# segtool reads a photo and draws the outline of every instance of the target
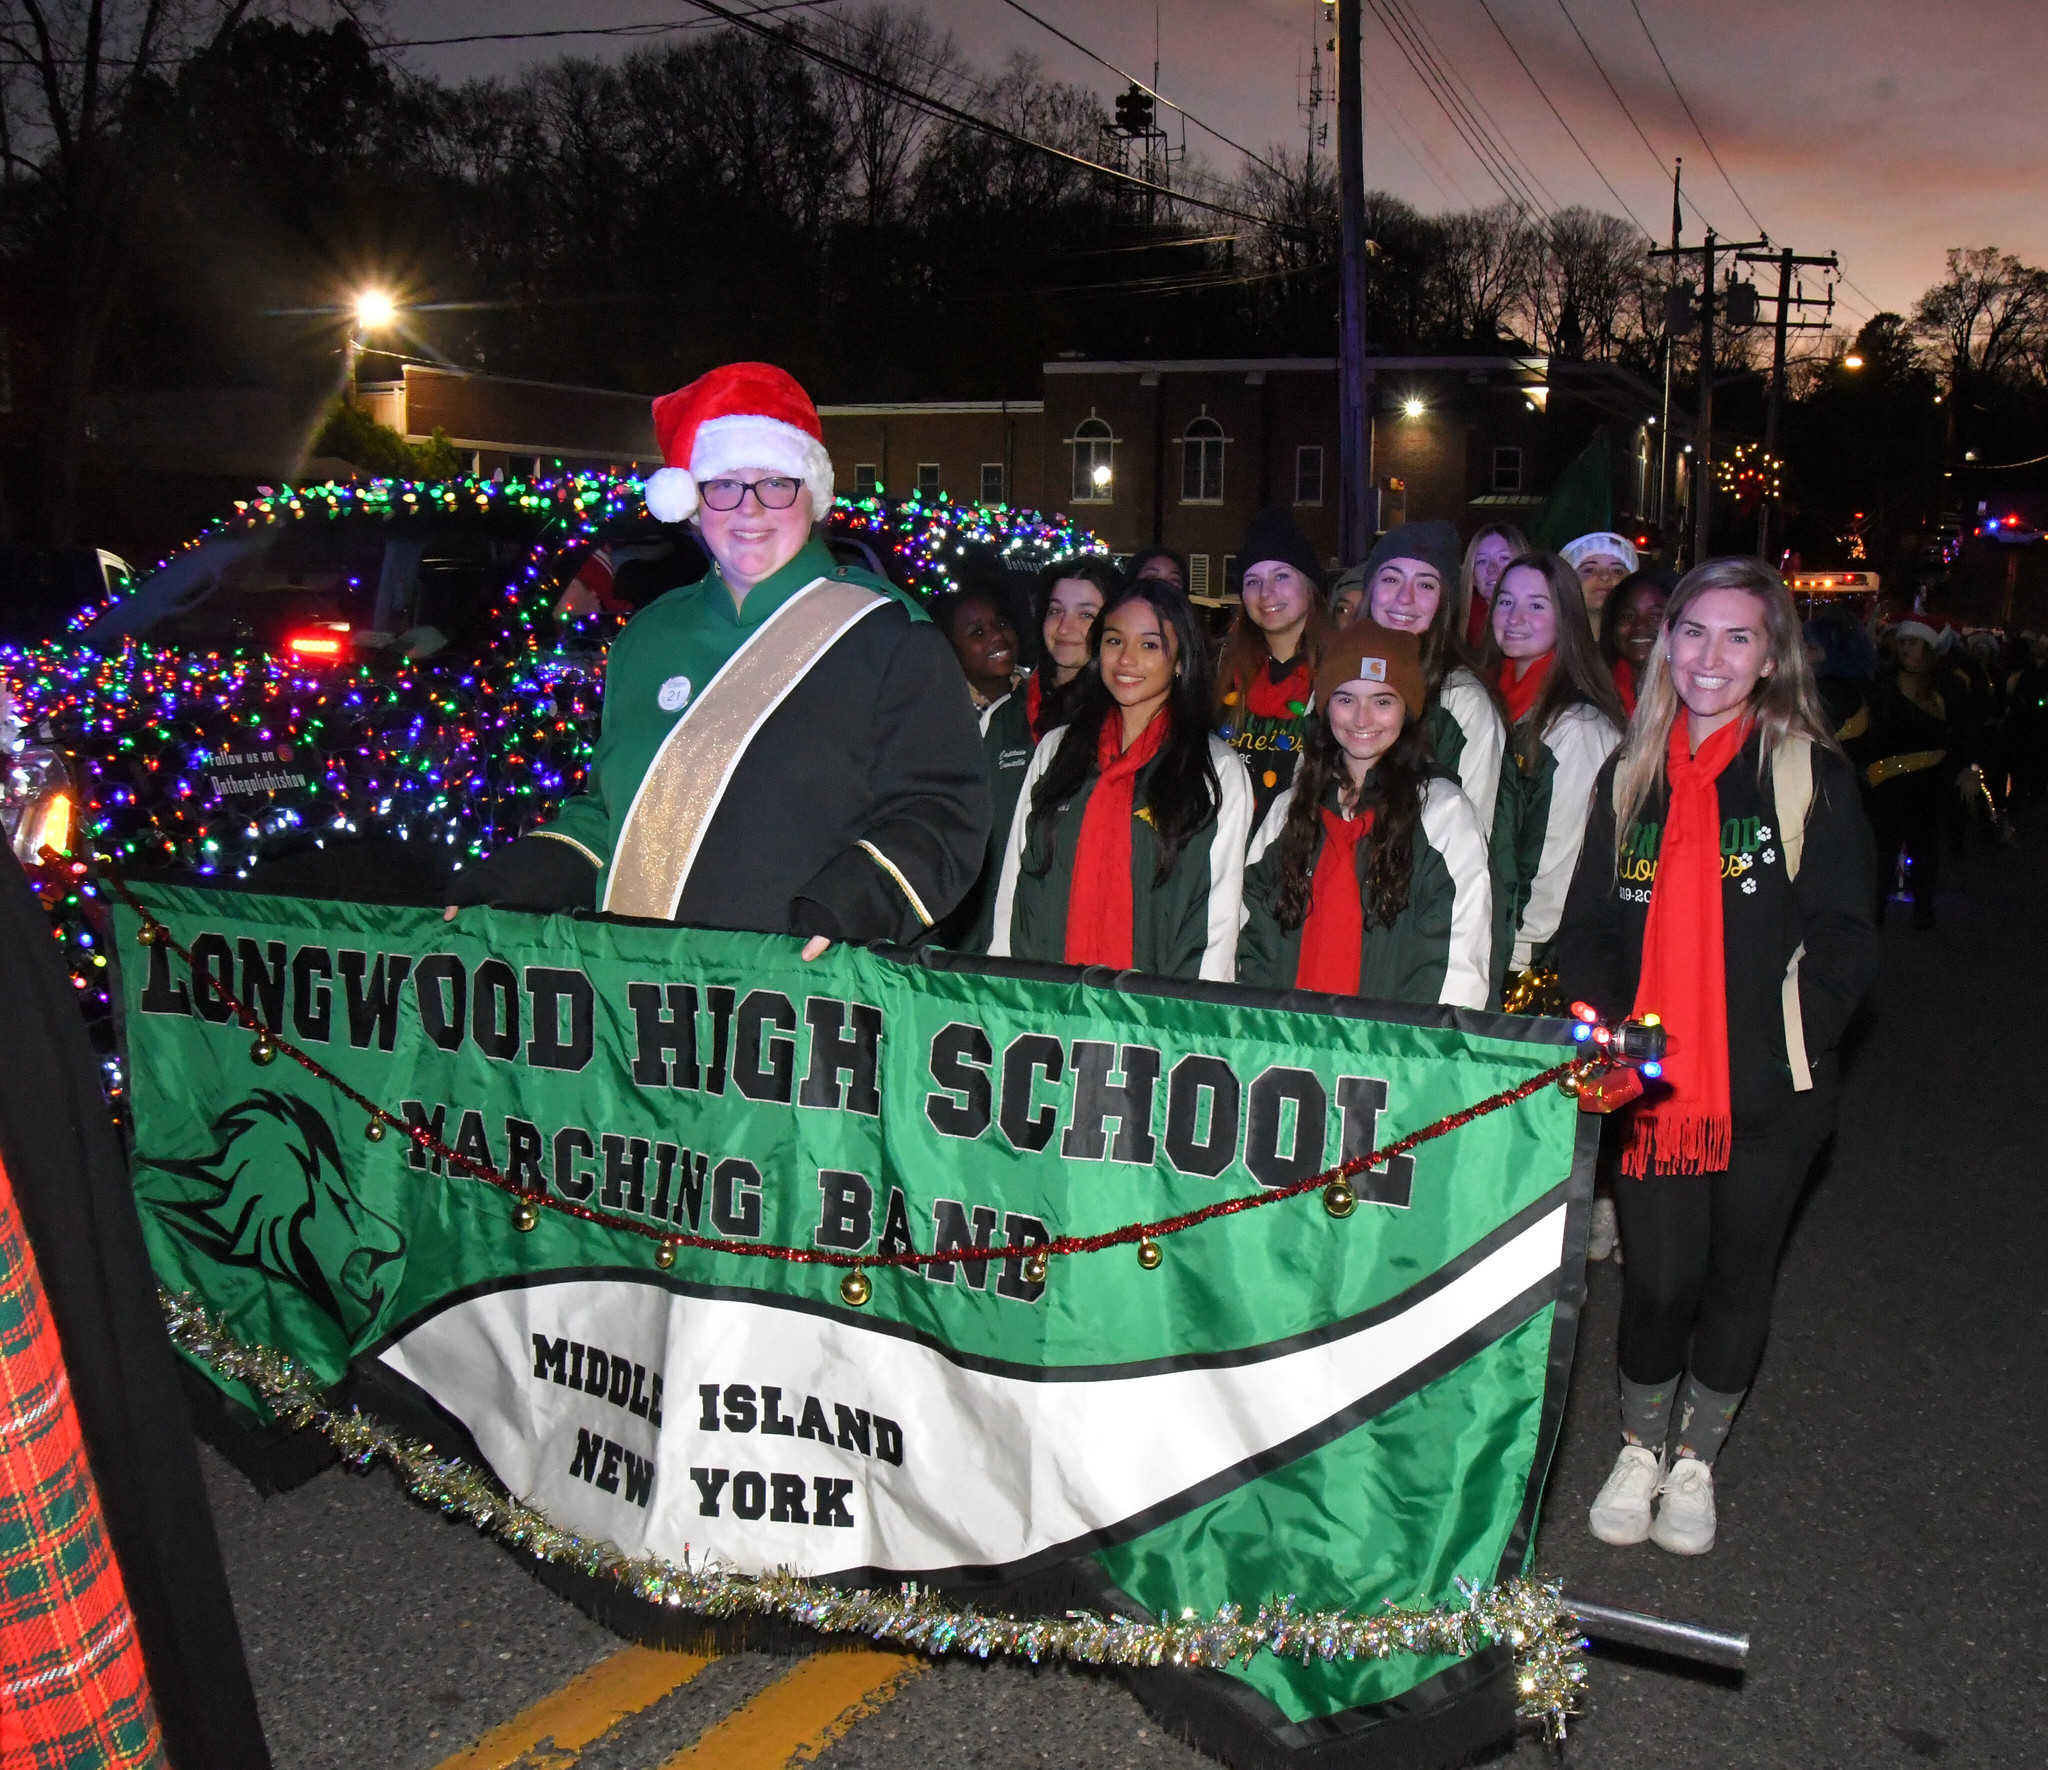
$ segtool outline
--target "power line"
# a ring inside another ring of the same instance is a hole
[[[1666,169],[1664,161],[1598,57],[1570,11],[1566,0],[1557,0],[1559,8],[1601,78],[1662,174]],[[1720,230],[1689,195],[1681,190],[1681,199],[1690,206],[1703,227],[1718,234]]]
[[[1426,137],[1401,108],[1391,92],[1383,85],[1370,67],[1362,64],[1361,70],[1384,109],[1404,127],[1415,145],[1410,148],[1407,138],[1396,131],[1397,138],[1416,161],[1447,204],[1452,201],[1450,193],[1416,154],[1417,149],[1444,177],[1466,208],[1477,208],[1469,194],[1429,146]]]
[[[1412,42],[1405,33],[1409,21],[1395,16],[1386,0],[1370,0],[1375,19],[1457,135],[1508,204],[1525,215],[1546,212],[1503,153],[1444,81],[1441,69],[1432,64],[1418,38]]]
[[[1429,29],[1425,19],[1408,7],[1405,0],[1382,0],[1388,9],[1402,20],[1462,110],[1473,119],[1495,151],[1515,168],[1518,182],[1532,194],[1536,211],[1546,214],[1557,206],[1555,197],[1543,183],[1530,161],[1517,149],[1508,134]]]
[[[1098,65],[1105,68],[1182,116],[1213,137],[1278,176],[1281,170],[1250,149],[1204,121],[1142,80],[1097,53],[1017,0],[1001,1]]]
[[[753,13],[739,13],[715,0],[687,0],[688,4],[832,70],[897,97],[931,114],[997,139],[1057,159],[1124,186],[1257,225],[1285,230],[1287,226],[1271,217],[1166,186],[1031,137],[845,59],[800,34],[787,34],[759,22]]]
[[[1759,234],[1768,237],[1768,232],[1733,182],[1681,90],[1643,14],[1638,0],[1630,0],[1631,7],[1674,93],[1724,181]]]
[[[1479,5],[1547,107],[1613,198],[1639,230],[1647,236],[1651,233],[1633,212],[1572,129],[1505,30],[1487,0],[1478,0]]]

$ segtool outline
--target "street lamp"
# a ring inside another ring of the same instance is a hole
[[[1858,370],[1864,366],[1864,359],[1859,353],[1851,352],[1842,357],[1842,366],[1849,370]]]
[[[1426,408],[1423,400],[1417,397],[1408,397],[1403,404],[1403,409],[1406,416],[1410,418],[1416,418],[1424,414]]]
[[[384,290],[370,289],[359,293],[355,300],[354,313],[357,325],[365,332],[379,331],[389,327],[397,316],[397,306],[392,297]]]

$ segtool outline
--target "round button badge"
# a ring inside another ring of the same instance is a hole
[[[679,675],[668,679],[661,685],[658,696],[658,703],[662,710],[670,712],[681,711],[688,702],[692,692],[692,685],[688,677]]]

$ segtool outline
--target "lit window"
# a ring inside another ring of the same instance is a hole
[[[864,498],[876,496],[879,488],[879,477],[877,465],[870,463],[857,463],[854,472],[854,492],[856,497]]]
[[[1006,493],[1004,464],[997,463],[981,463],[979,501],[986,505],[1002,504],[1005,500]]]
[[[1115,438],[1109,423],[1092,414],[1077,424],[1070,442],[1073,452],[1072,499],[1074,503],[1109,503],[1113,500]]]
[[[1495,447],[1492,453],[1492,490],[1496,493],[1520,493],[1523,487],[1523,449],[1517,446]]]
[[[1181,502],[1210,504],[1223,502],[1225,437],[1220,423],[1204,414],[1190,421],[1182,435],[1182,479]]]
[[[1305,445],[1297,447],[1294,503],[1298,505],[1321,506],[1324,498],[1324,448],[1319,445]]]
[[[928,502],[937,500],[941,493],[940,465],[933,462],[918,463],[916,470],[916,487],[919,498]]]

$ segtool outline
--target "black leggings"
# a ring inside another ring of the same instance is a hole
[[[1766,1340],[1779,1255],[1808,1171],[1834,1124],[1836,1089],[1825,1086],[1796,1096],[1756,1134],[1734,1136],[1728,1169],[1714,1174],[1615,1178],[1615,1191],[1624,1256],[1624,1292],[1618,1346],[1621,1373],[1633,1382],[1656,1385],[1687,1371],[1713,1391],[1731,1394],[1746,1390],[1758,1369]]]

